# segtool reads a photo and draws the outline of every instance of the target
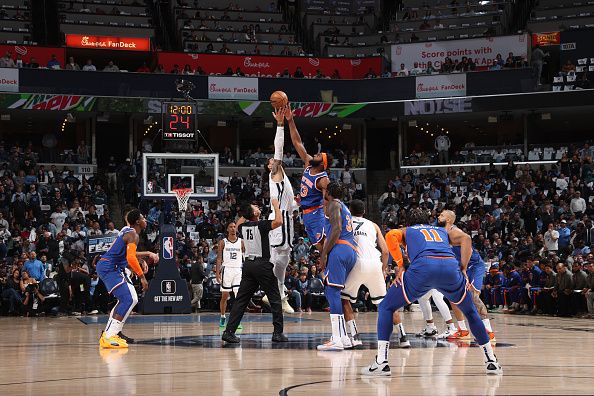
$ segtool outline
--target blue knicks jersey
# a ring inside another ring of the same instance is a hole
[[[124,227],[119,233],[115,241],[107,252],[103,256],[102,254],[102,259],[110,260],[109,261],[120,266],[123,264],[124,268],[127,264],[127,260],[126,253],[127,248],[126,244],[123,239],[124,235],[135,230],[130,227]]]
[[[339,200],[334,200],[341,205],[341,217],[342,227],[339,239],[350,243],[354,248],[355,244],[352,223],[352,216],[347,206],[343,202]],[[327,236],[331,234],[332,230],[331,223],[329,217],[325,216],[325,225],[324,229]]]
[[[428,225],[416,225],[406,228],[405,238],[407,249],[407,253],[412,264],[417,258],[428,256],[450,257],[455,258],[450,245],[447,232],[444,228]]]
[[[479,253],[474,249],[472,249],[472,253],[467,268],[469,269],[474,266],[480,264],[482,260]],[[452,250],[456,258],[460,263],[461,260],[461,247],[459,246],[452,246]]]
[[[326,171],[324,171],[314,175],[311,174],[311,167],[307,167],[304,171],[301,181],[300,193],[301,201],[301,206],[305,209],[313,207],[318,207],[323,205],[323,196],[322,191],[317,188],[317,180],[324,177],[328,177]]]

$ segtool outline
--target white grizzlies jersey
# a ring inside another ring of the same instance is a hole
[[[226,237],[224,240],[224,245],[222,261],[222,266],[228,268],[242,268],[243,257],[242,254],[242,238],[237,238],[236,242],[230,242]]]
[[[354,239],[357,245],[358,253],[358,261],[365,263],[381,261],[381,254],[377,247],[377,232],[374,223],[364,218],[353,216],[352,220],[353,226]]]
[[[290,180],[283,170],[284,179],[280,182],[275,182],[272,178],[272,173],[269,173],[269,181],[270,199],[274,198],[278,199],[283,218],[283,225],[269,233],[270,245],[273,248],[293,248],[294,228],[292,214],[297,205],[295,204],[294,197],[294,192]],[[274,211],[272,211],[269,216],[269,220],[274,220]]]

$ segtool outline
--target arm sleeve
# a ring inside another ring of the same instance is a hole
[[[274,153],[274,159],[277,160],[282,161],[283,157],[284,137],[284,127],[280,126],[277,126],[276,133],[274,141],[275,152]]]
[[[390,253],[394,261],[397,263],[398,267],[403,267],[404,263],[402,255],[401,246],[403,242],[403,235],[402,231],[397,229],[398,230],[392,230],[387,233],[385,237],[387,246]]]
[[[142,276],[143,272],[139,262],[136,256],[137,247],[136,244],[132,243],[128,243],[127,246],[127,258],[128,264],[132,270],[137,274],[135,275]]]

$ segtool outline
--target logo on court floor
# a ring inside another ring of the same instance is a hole
[[[162,242],[163,248],[163,259],[173,259],[174,257],[174,244],[173,237],[164,237]]]

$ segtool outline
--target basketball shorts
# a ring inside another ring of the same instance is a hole
[[[325,221],[324,212],[322,207],[321,207],[311,212],[303,214],[303,221],[307,235],[309,239],[312,244],[316,244],[321,241],[325,234],[324,229]]]
[[[423,296],[432,289],[436,289],[442,293],[449,301],[455,304],[459,303],[464,299],[466,292],[466,281],[459,268],[459,263],[454,257],[450,258],[437,258],[429,256],[430,257],[421,257],[414,260],[406,271],[403,276],[404,297],[409,304]]]
[[[102,259],[98,261],[96,269],[98,276],[103,282],[105,284],[106,288],[110,294],[118,287],[128,281],[127,277],[125,276],[124,271],[127,265],[127,261],[124,263],[115,264],[106,259]]]
[[[323,277],[326,285],[336,287],[343,289],[346,283],[346,279],[354,266],[357,259],[357,255],[355,251],[351,246],[344,244],[338,244],[329,252],[326,268]]]
[[[291,251],[294,237],[294,226],[292,216],[289,211],[282,211],[283,221],[283,225],[269,232],[269,240],[271,248],[283,250],[286,249]]]
[[[341,298],[349,300],[353,303],[356,302],[359,289],[361,285],[365,285],[369,291],[372,302],[377,305],[382,301],[386,293],[386,285],[384,275],[382,269],[382,264],[380,260],[368,259],[370,260],[362,260],[358,258],[353,268],[348,275],[344,289],[341,292]]]
[[[232,267],[228,267],[224,266],[222,270],[221,276],[222,282],[220,286],[220,292],[229,292],[233,291],[237,295],[241,281],[242,275],[242,268]]]
[[[478,263],[468,267],[467,270],[467,274],[469,281],[472,285],[475,290],[480,292],[482,288],[485,275],[486,275],[486,263],[481,259]]]

